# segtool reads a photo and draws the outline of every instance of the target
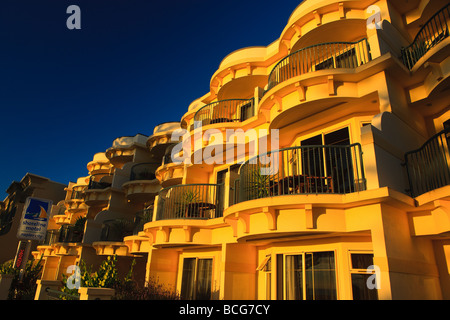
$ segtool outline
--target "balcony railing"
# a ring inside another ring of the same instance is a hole
[[[134,222],[133,235],[137,235],[140,233],[139,232],[143,231],[144,227],[145,224],[152,221],[153,215],[153,206],[138,212],[135,217]]]
[[[405,154],[405,164],[410,187],[409,191],[412,196],[416,197],[425,193],[450,184],[450,157],[449,152],[450,132],[450,128],[448,128],[435,135],[426,142],[422,147],[417,150],[412,151]]]
[[[140,163],[142,164],[137,164],[132,167],[131,170],[130,177],[130,181],[139,180],[152,180],[156,179],[155,173],[156,169],[160,166],[160,164],[154,163]]]
[[[234,202],[241,202],[255,199],[285,195],[306,194],[342,194],[366,190],[366,181],[364,173],[361,147],[358,143],[353,145],[309,146],[294,147],[271,152],[256,157],[245,162],[240,169],[239,181],[234,184],[239,191]]]
[[[112,219],[110,220],[105,220],[102,226],[100,238],[100,241],[115,242],[122,242],[125,237],[133,235],[133,231],[134,225],[133,221],[124,219]]]
[[[71,200],[77,199],[78,200],[82,200],[84,197],[84,191],[82,190],[73,190],[70,197]]]
[[[276,64],[269,76],[269,82],[267,92],[278,84],[291,78],[299,76],[303,74],[315,71],[327,69],[350,68],[356,68],[372,60],[369,45],[366,39],[362,39],[356,42],[334,42],[319,44],[301,49],[292,53]]]
[[[271,89],[280,83],[297,76],[311,72],[326,69],[351,68],[355,68],[371,61],[370,47],[366,38],[356,42],[334,42],[315,45],[301,49],[289,55],[283,59],[274,67],[269,76],[267,91]]]
[[[80,230],[77,226],[71,225],[62,225],[59,231],[58,242],[65,243],[81,243],[84,235],[84,231]]]
[[[57,242],[58,242],[59,236],[59,231],[57,230],[49,230],[46,232],[46,236],[42,243],[39,245],[45,245],[49,246]]]
[[[224,196],[223,189],[223,184],[192,184],[190,185],[179,185],[166,188],[159,193],[157,220],[184,219],[209,219],[221,217],[223,216],[223,202]]]
[[[205,106],[198,110],[194,116],[194,122],[201,122],[202,126],[218,123],[242,122],[253,116],[255,114],[254,107],[254,99],[233,99],[229,100],[225,100],[214,102]]]
[[[432,16],[422,27],[417,34],[412,44],[407,47],[402,49],[402,60],[406,67],[411,70],[420,58],[422,57],[430,50],[443,40],[449,36],[450,12],[450,4],[448,4]]]
[[[105,189],[109,187],[111,187],[112,184],[108,182],[98,182],[93,180],[93,178],[91,178],[90,182],[89,180],[88,190],[101,190]]]

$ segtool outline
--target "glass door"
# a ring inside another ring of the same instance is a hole
[[[280,280],[283,278],[283,285],[278,285],[278,289],[284,287],[284,300],[333,300],[337,299],[336,286],[336,280],[334,252],[314,252],[312,253],[295,254],[284,255],[284,267],[279,266],[278,272],[283,272],[283,277],[276,277]]]
[[[213,259],[185,258],[183,261],[182,286],[181,287],[181,300],[211,300],[212,267]]]

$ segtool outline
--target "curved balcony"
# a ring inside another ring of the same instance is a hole
[[[155,159],[159,159],[164,156],[165,150],[169,147],[175,143],[177,143],[181,140],[181,136],[175,139],[173,133],[181,129],[180,122],[168,122],[159,125],[155,127],[153,134],[148,138],[147,142],[147,146]]]
[[[94,181],[92,177],[84,194],[84,197],[86,205],[91,206],[106,205],[109,201],[111,193],[111,183],[104,181],[98,182]],[[106,176],[109,177],[111,176]]]
[[[162,187],[165,188],[171,186],[180,184],[182,181],[184,173],[184,163],[165,163],[157,169],[156,174],[157,179],[160,181]]]
[[[417,34],[411,45],[402,49],[402,61],[409,70],[413,69],[416,63],[429,51],[440,43],[449,36],[450,14],[450,5],[449,3],[430,18],[422,27]]]
[[[293,147],[267,153],[249,160],[241,166],[236,186],[238,192],[236,202],[240,202],[264,198],[288,195],[311,194],[345,194],[365,190],[366,184],[363,166],[361,146],[357,144],[351,145],[326,145]]]
[[[254,98],[250,99],[234,99],[217,101],[206,105],[199,109],[194,116],[194,122],[201,122],[202,126],[203,126],[221,123],[237,123],[242,122],[254,116],[255,115],[254,104]]]
[[[155,172],[159,165],[155,163],[141,163],[135,165],[131,168],[130,181],[123,184],[123,188],[126,194],[128,200],[135,202],[144,201],[149,200],[149,198],[155,195],[160,191],[161,187],[159,182],[156,178]]]
[[[428,192],[445,186],[450,184],[450,152],[449,148],[450,138],[450,128],[447,128],[429,139],[421,148],[409,152],[405,154],[405,164],[410,187],[409,191],[413,198]]]
[[[87,168],[90,175],[104,174],[108,174],[109,173],[111,169],[111,165],[109,159],[107,158],[105,153],[97,153],[96,155],[95,153],[93,160],[87,164]]]
[[[156,220],[191,219],[210,219],[222,217],[223,213],[223,185],[211,184],[192,184],[188,185],[179,185],[166,188],[160,191],[158,203]]]
[[[267,92],[286,80],[311,72],[328,69],[355,68],[367,63],[371,60],[370,49],[366,37],[356,42],[333,42],[314,45],[301,49],[292,53],[277,63],[269,75],[268,86]]]
[[[112,165],[117,167],[122,168],[124,164],[133,160],[137,148],[141,148],[145,149],[146,147],[148,137],[140,134],[139,134],[135,136],[126,136],[115,139],[111,148],[107,149],[105,153],[106,156],[109,160]]]
[[[84,194],[85,188],[88,186],[82,185],[83,186],[76,185],[74,186],[73,186],[71,190],[69,189],[68,191],[71,191],[70,196],[66,198],[65,203],[65,205],[67,209],[71,213],[75,213],[79,211],[86,210],[87,208],[84,201]]]

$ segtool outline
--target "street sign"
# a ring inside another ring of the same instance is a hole
[[[51,211],[52,205],[52,201],[50,200],[28,197],[26,200],[21,221],[18,230],[17,234],[17,238],[21,240],[36,240],[40,241],[45,239],[48,223],[48,219]]]

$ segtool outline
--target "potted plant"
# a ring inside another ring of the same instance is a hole
[[[177,207],[176,214],[177,218],[190,218],[199,216],[198,209],[196,205],[200,202],[201,198],[198,191],[190,190],[185,190],[179,197],[179,201],[176,202]]]

